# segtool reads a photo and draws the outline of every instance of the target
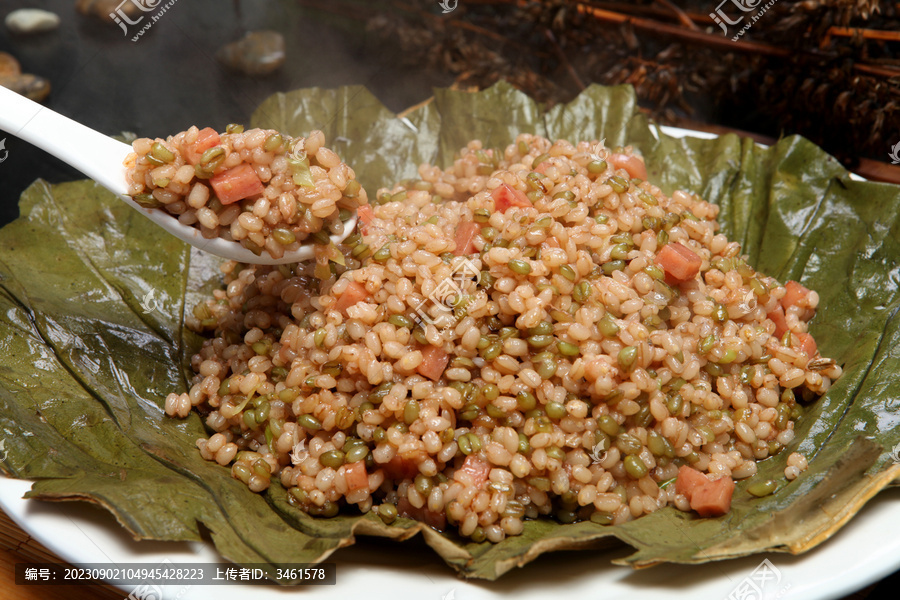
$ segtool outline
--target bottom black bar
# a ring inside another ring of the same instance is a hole
[[[336,585],[336,563],[306,563],[274,566],[270,564],[252,564],[239,566],[229,563],[187,563],[175,564],[166,560],[160,563],[84,564],[36,563],[16,563],[15,568],[15,581],[17,585],[90,585],[102,582],[118,586],[150,587],[147,591],[152,597],[153,587],[169,586],[255,584],[288,585]],[[139,600],[142,596],[137,594],[134,599]]]

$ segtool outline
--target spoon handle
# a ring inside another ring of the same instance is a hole
[[[127,193],[123,160],[131,150],[129,146],[64,116],[0,85],[0,128],[5,131],[42,149],[72,166],[119,196]]]

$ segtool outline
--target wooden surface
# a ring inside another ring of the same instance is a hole
[[[124,592],[108,586],[87,585],[83,586],[44,586],[40,585],[28,586],[15,586],[14,563],[30,562],[9,550],[0,549],[0,598],[12,600],[122,600],[127,596]],[[59,562],[58,558],[55,562]]]
[[[0,600],[124,600],[127,594],[112,586],[102,585],[53,586],[37,585],[20,586],[15,584],[15,563],[53,562],[58,564],[63,562],[22,530],[0,510]]]

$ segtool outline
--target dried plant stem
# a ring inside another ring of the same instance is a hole
[[[680,8],[669,0],[653,0],[657,3],[663,6],[675,14],[681,24],[686,27],[695,31],[699,31],[698,26],[692,21],[691,17]]]
[[[831,40],[831,36],[844,37],[861,37],[865,39],[879,40],[900,42],[900,31],[894,31],[878,30],[862,28],[846,27],[830,26],[821,42],[821,47],[827,47]]]

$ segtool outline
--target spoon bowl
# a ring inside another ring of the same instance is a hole
[[[219,238],[204,238],[199,229],[181,223],[173,216],[160,209],[148,209],[137,204],[127,193],[125,158],[133,151],[130,145],[120,142],[5,88],[0,86],[0,129],[5,131],[42,149],[77,169],[116,195],[130,206],[176,237],[201,250],[225,258],[245,263],[270,265],[300,262],[314,258],[313,244],[301,246],[297,251],[287,252],[277,260],[266,252],[256,255],[238,242]],[[331,240],[336,244],[341,243],[355,227],[357,216],[345,221],[343,233],[332,235]]]

